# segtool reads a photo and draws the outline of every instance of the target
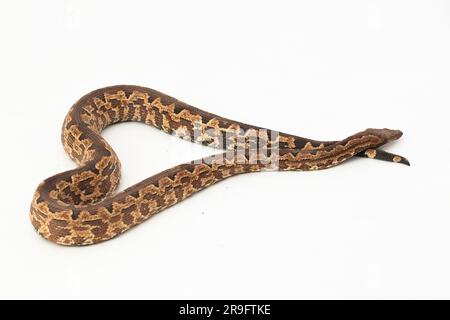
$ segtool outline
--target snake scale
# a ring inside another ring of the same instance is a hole
[[[139,224],[155,214],[215,183],[238,174],[268,170],[291,171],[310,171],[333,167],[355,156],[379,159],[409,165],[408,159],[376,149],[381,146],[402,136],[402,131],[385,129],[368,129],[340,141],[317,141],[262,128],[230,120],[198,109],[152,89],[137,86],[121,85],[96,90],[82,97],[70,110],[63,123],[62,140],[66,153],[78,164],[78,168],[48,178],[39,185],[33,197],[30,213],[31,224],[45,238],[60,245],[77,246],[95,244],[112,238]],[[126,121],[143,122],[181,138],[213,147],[224,149],[223,153],[176,166],[153,176],[119,193],[114,193],[120,181],[121,165],[115,152],[100,134],[107,126]]]

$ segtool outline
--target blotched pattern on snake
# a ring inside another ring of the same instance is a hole
[[[209,186],[237,174],[267,170],[294,171],[308,171],[331,168],[355,156],[371,158],[400,163],[409,164],[408,159],[376,149],[402,136],[402,131],[385,129],[368,129],[340,141],[317,141],[241,123],[203,111],[154,90],[136,86],[123,85],[104,88],[92,92],[81,98],[70,110],[63,124],[62,141],[67,154],[79,165],[77,169],[58,174],[47,179],[39,185],[33,197],[30,214],[31,221],[38,233],[49,240],[62,245],[89,245],[110,239],[126,231],[157,213]],[[109,125],[126,121],[140,121],[187,140],[218,148],[225,149],[224,153],[182,164],[151,177],[117,194],[113,194],[119,184],[121,168],[120,162],[113,149],[99,134]]]

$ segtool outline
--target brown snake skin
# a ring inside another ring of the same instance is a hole
[[[270,170],[288,171],[293,170],[309,171],[333,167],[355,156],[359,156],[409,164],[408,159],[376,149],[381,146],[402,136],[402,131],[383,129],[368,129],[341,141],[316,141],[253,126],[223,118],[200,110],[154,90],[135,86],[121,85],[96,90],[81,98],[70,110],[63,124],[62,140],[66,152],[79,165],[77,169],[62,173],[49,178],[40,184],[34,195],[31,206],[30,219],[37,232],[49,240],[62,245],[90,245],[110,239],[126,231],[157,213],[175,204],[197,192],[228,177],[243,173]],[[103,129],[113,123],[138,120],[185,139],[218,148],[226,149],[225,153],[186,163],[164,171],[137,184],[120,193],[113,195],[120,181],[121,165],[113,149],[100,135]]]

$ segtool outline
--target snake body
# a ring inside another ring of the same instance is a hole
[[[77,169],[58,174],[43,181],[36,190],[31,204],[30,217],[32,224],[39,234],[49,240],[62,245],[90,245],[110,239],[141,223],[153,215],[175,204],[201,190],[224,179],[238,174],[268,170],[292,171],[296,170],[307,171],[331,168],[355,156],[365,157],[408,164],[407,159],[376,149],[381,146],[402,136],[401,131],[385,129],[368,129],[340,141],[319,141],[303,138],[234,121],[200,110],[157,91],[143,87],[123,85],[104,88],[92,92],[81,98],[70,110],[63,123],[62,140],[66,153],[79,165]],[[136,121],[145,123],[182,138],[225,150],[223,153],[176,166],[149,178],[119,193],[114,194],[120,180],[121,166],[116,153],[100,134],[109,125],[127,121]]]

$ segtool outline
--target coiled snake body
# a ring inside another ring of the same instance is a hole
[[[110,239],[126,231],[164,209],[217,182],[237,174],[267,170],[297,170],[306,171],[324,169],[335,166],[354,156],[358,156],[409,164],[405,158],[382,151],[376,148],[401,137],[401,131],[384,129],[368,129],[340,141],[316,141],[245,124],[220,117],[195,108],[159,92],[146,88],[134,86],[114,86],[93,91],[79,100],[70,110],[63,124],[62,140],[66,152],[79,165],[77,169],[58,174],[47,179],[39,185],[33,197],[30,214],[31,221],[37,232],[47,239],[62,245],[89,245]],[[164,131],[195,142],[226,150],[224,153],[177,166],[147,179],[113,196],[120,181],[120,162],[113,149],[99,134],[108,125],[126,121],[139,121],[152,125]]]

